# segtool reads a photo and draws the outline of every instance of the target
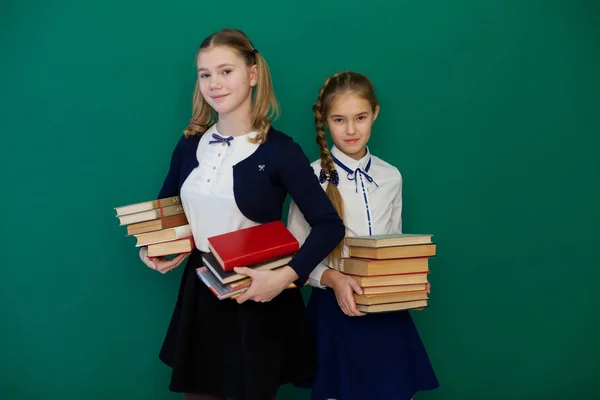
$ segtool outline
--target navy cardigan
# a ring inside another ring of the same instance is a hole
[[[298,144],[290,137],[274,129],[270,128],[265,142],[250,156],[233,166],[234,197],[240,211],[248,218],[259,223],[266,223],[281,219],[284,202],[288,192],[311,227],[311,231],[304,243],[288,265],[298,274],[299,278],[295,283],[299,286],[304,285],[313,269],[330,253],[345,236],[345,227],[328,197],[321,187],[308,159]],[[188,137],[182,136],[173,151],[169,170],[158,196],[162,198],[179,195],[181,187],[188,176],[199,164],[196,154],[201,135]]]

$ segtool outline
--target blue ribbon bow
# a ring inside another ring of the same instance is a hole
[[[217,134],[213,133],[212,136],[214,140],[209,141],[209,144],[226,142],[229,147],[231,145],[230,141],[234,139],[234,137],[233,136],[225,137],[223,137]]]
[[[378,185],[371,176],[366,173],[369,171],[371,164],[371,159],[369,159],[364,171],[358,168],[354,171],[345,165],[338,159],[332,155],[333,161],[345,171],[347,172],[347,179],[355,181],[355,189],[358,193],[358,181],[357,177],[359,173],[370,183],[374,183],[378,188]]]

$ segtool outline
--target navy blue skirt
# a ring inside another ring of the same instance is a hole
[[[311,381],[295,382],[298,387],[312,387],[312,400],[336,399],[341,400],[360,400],[381,399],[410,400],[417,391],[436,389],[439,384],[424,346],[409,311],[365,315],[361,317],[349,317],[343,314],[337,303],[333,289],[313,289],[308,308],[310,322],[316,334],[318,361],[319,366],[317,374]]]

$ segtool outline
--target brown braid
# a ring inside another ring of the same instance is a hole
[[[321,167],[329,177],[335,170],[335,166],[330,152],[328,146],[324,128],[325,111],[323,108],[323,95],[328,87],[332,79],[336,79],[339,73],[326,79],[323,87],[319,90],[319,95],[313,108],[313,111],[315,115],[316,141],[320,149],[320,155]],[[344,219],[343,200],[337,186],[328,181],[326,188],[326,192],[334,207],[343,221]],[[344,242],[342,240],[329,255],[330,266],[336,269],[340,269],[340,265],[341,261]]]

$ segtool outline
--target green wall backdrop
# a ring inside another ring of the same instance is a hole
[[[596,294],[600,273],[594,244],[600,239],[600,169],[596,158],[600,145],[600,3],[596,1],[473,0],[387,1],[330,0],[227,2],[132,0],[78,1],[4,0],[0,5],[0,123],[2,138],[2,217],[0,297],[0,399],[176,399],[167,389],[169,370],[156,358],[174,303],[181,270],[162,276],[144,267],[111,208],[155,196],[161,184],[172,149],[190,115],[195,50],[205,36],[227,25],[245,30],[269,62],[283,114],[275,126],[298,140],[312,160],[317,156],[310,108],[325,77],[340,70],[353,69],[371,76],[383,106],[370,143],[373,153],[398,166],[404,177],[404,231],[434,233],[439,254],[432,263],[430,308],[414,315],[441,383],[440,390],[417,395],[415,399],[600,399],[600,388],[593,380],[600,365],[600,309]],[[282,399],[309,399],[309,392],[287,386],[282,389]]]

